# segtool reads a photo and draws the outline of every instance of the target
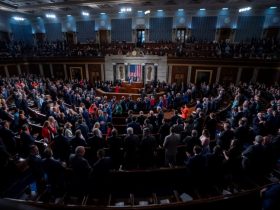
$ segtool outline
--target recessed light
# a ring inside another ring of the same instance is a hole
[[[245,12],[251,10],[253,8],[249,7],[247,7],[239,9],[240,14],[241,12]]]

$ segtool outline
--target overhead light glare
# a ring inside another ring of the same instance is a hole
[[[55,19],[56,17],[56,15],[51,13],[47,13],[49,14],[46,14],[46,17],[51,19]]]
[[[179,13],[180,12],[184,11],[184,9],[178,9]]]
[[[251,7],[247,7],[239,9],[239,13],[248,11],[252,9]]]
[[[277,9],[277,7],[275,6],[271,6],[270,9]]]
[[[84,11],[82,13],[83,16],[89,16],[89,13]]]
[[[222,10],[228,10],[228,8],[222,8]]]
[[[145,15],[150,14],[151,11],[150,10],[146,10],[144,13]]]
[[[14,16],[13,19],[17,21],[24,21],[25,19],[25,18],[17,16]]]
[[[156,10],[159,12],[163,12],[163,10],[161,9]]]
[[[207,9],[204,8],[200,8],[200,11],[205,11]]]
[[[124,13],[125,12],[131,12],[132,10],[132,8],[130,7],[123,7],[125,8],[121,8],[120,12]]]

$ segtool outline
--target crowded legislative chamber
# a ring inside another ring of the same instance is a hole
[[[99,209],[197,209],[234,210],[239,209],[280,210],[280,20],[280,0],[113,0],[0,0],[0,209]]]

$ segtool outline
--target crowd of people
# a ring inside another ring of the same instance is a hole
[[[278,59],[280,54],[279,40],[271,39],[252,39],[249,41],[236,43],[232,43],[227,41],[211,42],[190,38],[183,43],[175,42],[166,42],[144,43],[140,46],[136,46],[136,43],[117,42],[113,42],[109,44],[98,44],[94,43],[80,44],[81,43],[73,44],[68,43],[65,41],[50,41],[38,42],[35,44],[28,44],[22,41],[17,42],[17,41],[12,42],[0,41],[0,52],[3,58],[8,57],[12,58],[31,57],[65,56],[70,57],[102,57],[106,55],[126,55],[137,48],[141,55],[154,55],[174,57],[205,58],[215,58],[256,59],[267,59],[271,60]]]
[[[269,174],[279,158],[280,150],[280,86],[268,86],[261,84],[248,84],[230,85],[226,87],[219,84],[171,84],[156,82],[145,88],[162,88],[167,94],[161,97],[144,94],[136,100],[124,95],[119,101],[115,97],[97,96],[95,88],[103,88],[113,83],[107,82],[98,82],[91,84],[86,81],[74,81],[51,80],[30,75],[24,77],[6,78],[0,78],[1,97],[0,106],[1,132],[1,171],[5,169],[10,160],[20,157],[26,159],[29,165],[39,192],[47,183],[51,186],[54,193],[63,192],[65,184],[65,168],[71,168],[74,173],[72,183],[77,191],[82,191],[92,177],[98,177],[98,182],[112,170],[150,169],[164,166],[169,167],[184,166],[188,169],[191,179],[198,185],[205,182],[222,183],[226,179],[235,180],[244,173],[253,178]],[[121,118],[125,118],[126,133],[119,133],[118,128]],[[225,106],[229,108],[223,117],[218,113]],[[35,120],[39,125],[39,133],[35,133],[33,125]],[[165,111],[174,112],[170,119],[165,118]],[[179,157],[180,148],[183,148],[183,157]]]

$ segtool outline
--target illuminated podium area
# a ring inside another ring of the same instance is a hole
[[[119,88],[119,93],[116,93],[115,91],[115,87],[112,88],[112,92],[106,92],[100,89],[97,89],[96,92],[97,96],[106,96],[109,98],[113,98],[111,97],[116,96],[117,99],[121,99],[122,96],[129,97],[127,96],[131,96],[133,100],[136,100],[141,97],[141,92],[140,92],[144,87],[143,83],[141,82],[136,82],[129,84],[131,83],[126,82],[122,82],[122,84]],[[164,91],[160,91],[158,92],[157,93],[157,97],[162,96],[166,93]],[[147,96],[150,96],[154,94],[152,94],[147,94]]]
[[[127,93],[140,94],[141,89],[145,88],[144,87],[143,83],[141,82],[131,82],[133,83],[126,82],[122,82],[121,86],[119,88],[119,93]],[[115,92],[115,86],[113,89],[113,92]]]

